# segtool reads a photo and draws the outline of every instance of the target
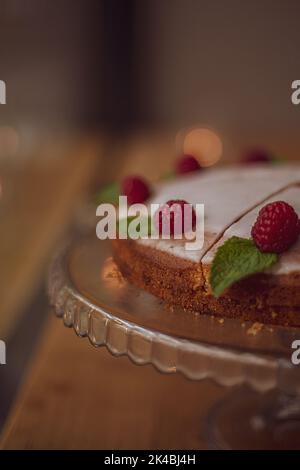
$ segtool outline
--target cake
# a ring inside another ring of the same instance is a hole
[[[185,240],[141,239],[117,239],[112,241],[114,259],[125,278],[138,287],[144,289],[172,305],[179,305],[183,308],[205,314],[212,314],[224,318],[229,317],[263,323],[295,326],[300,327],[300,243],[299,239],[291,248],[280,255],[278,261],[269,269],[236,282],[219,297],[214,296],[209,282],[212,264],[218,248],[233,236],[247,238],[251,237],[251,229],[261,208],[271,202],[281,200],[290,204],[300,216],[300,167],[296,165],[253,165],[210,169],[181,176],[173,180],[159,183],[156,187],[153,195],[147,203],[164,203],[169,200],[180,199],[185,200],[192,204],[203,203],[205,208],[205,235],[202,249],[194,251],[185,250]]]

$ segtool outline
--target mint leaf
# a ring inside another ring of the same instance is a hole
[[[142,217],[139,224],[138,225],[137,230],[139,233],[139,238],[151,235],[152,224],[152,220],[151,216],[147,217]],[[128,216],[130,217],[119,219],[117,222],[117,233],[120,235],[129,235],[128,230],[130,223],[138,217],[139,216]]]
[[[120,184],[115,182],[108,185],[107,185],[95,195],[95,201],[98,205],[104,203],[108,203],[116,205],[118,205],[120,192]]]
[[[212,264],[212,267],[210,277],[210,283],[214,296],[218,297],[228,288],[233,284],[238,281],[253,274],[261,272],[270,267],[278,260],[278,255],[271,253],[261,253],[252,240],[234,236],[229,239],[218,249]]]
[[[279,165],[285,162],[285,160],[282,156],[274,155],[273,154],[271,161],[272,164],[275,165]]]
[[[176,175],[175,171],[170,171],[168,172],[163,174],[160,179],[163,180],[169,180],[174,179]]]

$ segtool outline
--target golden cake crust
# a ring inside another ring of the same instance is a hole
[[[300,273],[296,272],[288,274],[258,274],[237,283],[218,299],[213,297],[208,282],[210,269],[210,265],[205,265],[181,258],[131,240],[118,240],[112,240],[113,254],[115,261],[125,278],[138,287],[144,289],[162,299],[168,303],[201,313],[211,314],[225,318],[238,318],[244,321],[250,321],[278,325],[284,325],[300,327]]]

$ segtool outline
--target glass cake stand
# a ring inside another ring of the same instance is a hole
[[[300,330],[295,328],[253,325],[234,319],[219,319],[209,315],[202,315],[167,306],[157,298],[127,283],[121,275],[113,261],[109,241],[99,241],[95,235],[85,233],[77,236],[60,250],[51,265],[48,283],[49,297],[57,316],[61,317],[65,325],[73,328],[78,336],[86,336],[94,346],[105,346],[114,355],[127,355],[136,364],[151,364],[164,373],[180,372],[190,379],[195,380],[211,379],[225,387],[234,387],[233,393],[210,412],[206,424],[210,448],[260,448],[271,449],[300,448],[300,366],[293,365],[291,361],[293,340],[300,339]]]

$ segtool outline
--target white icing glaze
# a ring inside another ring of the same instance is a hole
[[[254,224],[260,210],[265,204],[280,200],[282,200],[290,204],[300,216],[300,186],[293,186],[281,192],[275,196],[270,198],[262,204],[261,204],[244,216],[237,222],[227,229],[221,239],[215,244],[213,248],[206,253],[202,260],[203,264],[210,264],[212,261],[219,246],[223,245],[227,239],[233,236],[237,236],[245,238],[249,238],[251,235],[251,228]],[[286,252],[281,255],[278,263],[269,271],[275,274],[287,274],[294,271],[299,271],[300,267],[300,240]]]
[[[164,203],[171,199],[183,199],[192,204],[203,203],[205,207],[205,242],[202,249],[193,251],[186,250],[183,243],[172,240],[160,240],[144,239],[137,242],[188,260],[198,262],[204,258],[204,262],[209,262],[211,250],[210,249],[222,234],[241,217],[274,193],[291,184],[300,182],[300,165],[290,165],[273,167],[260,165],[258,166],[251,166],[228,167],[217,169],[206,170],[201,173],[196,173],[178,178],[169,182],[160,183],[157,187],[155,196],[151,199],[149,203]]]

